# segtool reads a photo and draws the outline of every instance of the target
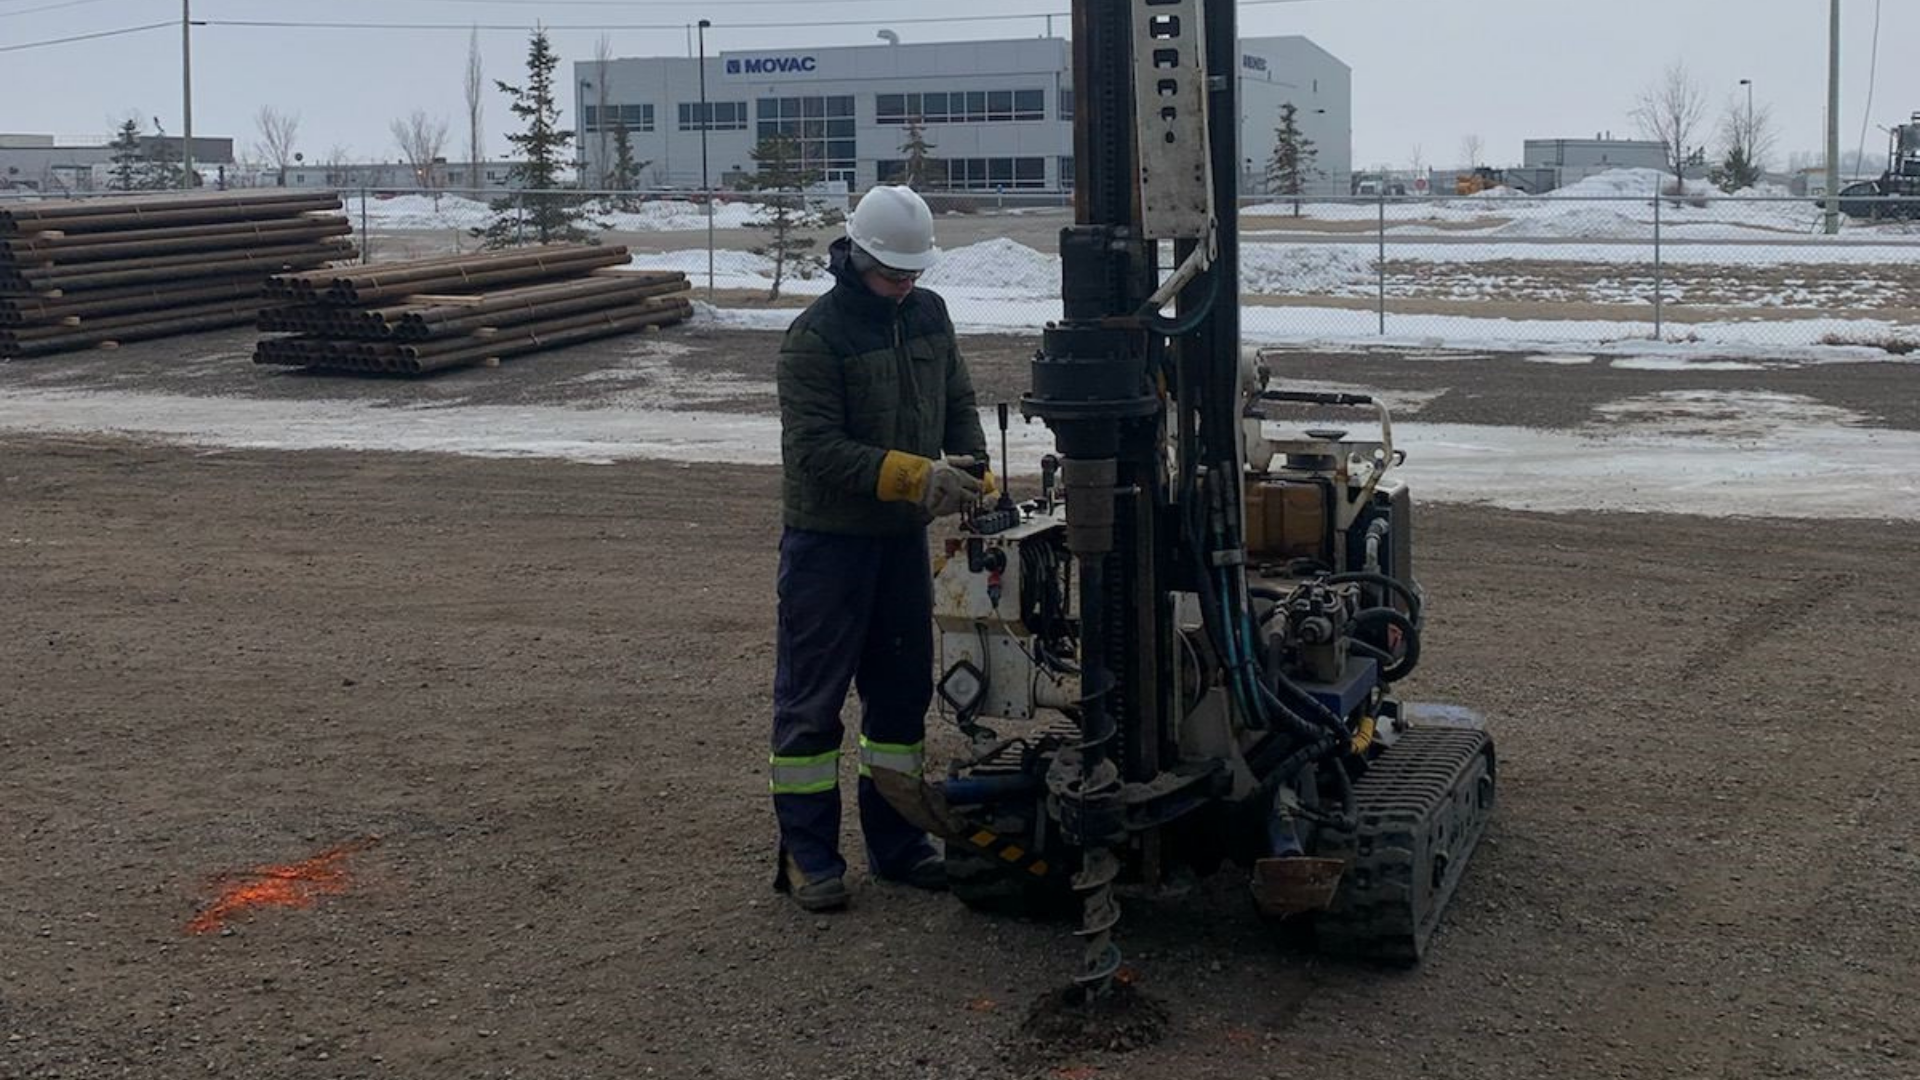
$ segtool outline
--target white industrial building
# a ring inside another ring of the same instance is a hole
[[[1532,170],[1551,171],[1551,188],[1565,187],[1588,177],[1619,169],[1642,169],[1665,170],[1670,168],[1665,145],[1657,141],[1620,139],[1601,136],[1589,139],[1528,139],[1523,141],[1523,167]]]
[[[755,167],[749,154],[763,137],[782,134],[796,138],[810,167],[856,191],[899,175],[909,122],[917,117],[952,190],[1058,192],[1072,186],[1072,80],[1068,40],[1048,38],[719,52],[705,61],[704,97],[699,59],[675,57],[628,58],[575,63],[573,92],[584,180],[603,177],[612,166],[615,124],[625,124],[644,187],[697,188],[702,182],[702,120],[706,119],[706,176],[713,186],[726,186]],[[1241,89],[1241,139],[1246,191],[1259,193],[1281,106],[1293,102],[1303,133],[1317,149],[1315,194],[1346,194],[1351,166],[1351,71],[1345,64],[1303,37],[1245,38],[1236,75]]]

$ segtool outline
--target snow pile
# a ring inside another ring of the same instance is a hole
[[[1059,289],[1059,260],[1013,241],[999,238],[944,251],[941,260],[920,279],[924,285],[938,290],[954,308],[1013,300],[1043,298],[1057,310]],[[713,255],[716,287],[724,289],[769,289],[775,268],[770,258],[741,250],[716,250]],[[661,253],[636,253],[630,270],[679,270],[704,285],[709,256],[705,249],[687,249]],[[833,281],[825,269],[811,263],[804,267],[792,262],[788,263],[781,291],[795,295],[819,295],[831,288]],[[801,276],[802,268],[812,276]]]
[[[941,259],[921,279],[923,284],[943,291],[971,295],[986,291],[1010,297],[1058,296],[1061,274],[1059,259],[1006,238],[995,238],[986,241],[944,251]]]
[[[1631,197],[1650,197],[1656,194],[1665,194],[1671,181],[1670,175],[1660,170],[1644,168],[1630,168],[1613,170],[1581,179],[1544,195],[1547,199],[1589,199]],[[1717,194],[1717,190],[1702,182],[1689,181],[1682,194]]]
[[[1776,185],[1763,185],[1727,196],[1705,180],[1687,179],[1679,195],[1664,195],[1675,180],[1657,168],[1614,169],[1579,180],[1552,192],[1534,196],[1503,187],[1460,198],[1389,200],[1384,207],[1386,222],[1402,233],[1418,231],[1424,226],[1467,225],[1473,228],[1446,230],[1449,235],[1556,239],[1560,238],[1637,239],[1651,237],[1656,195],[1663,229],[1688,238],[1753,238],[1758,234],[1811,235],[1822,211],[1810,199],[1798,198]],[[1379,203],[1362,198],[1343,202],[1305,202],[1302,216],[1317,222],[1375,222],[1384,209]],[[1294,212],[1291,202],[1279,201],[1243,207],[1242,217],[1271,219],[1254,223],[1254,232],[1287,231]],[[1857,240],[1884,238],[1886,228],[1850,228],[1843,236]]]
[[[591,217],[613,231],[638,232],[704,230],[707,224],[706,207],[696,202],[671,199],[656,199],[638,204],[636,209],[629,211],[612,209],[605,201],[596,201],[588,206]],[[713,208],[714,228],[741,228],[752,224],[757,215],[755,205],[735,202],[718,202]]]
[[[410,194],[384,198],[376,196],[365,200],[366,218],[371,228],[428,230],[443,229],[460,230],[484,226],[492,220],[492,213],[486,202],[455,195],[434,196]],[[350,196],[347,201],[347,213],[357,221],[361,207],[361,199]]]
[[[1241,249],[1242,292],[1263,295],[1359,295],[1375,289],[1375,255],[1372,246],[1348,245],[1294,245],[1261,243],[1244,245]]]
[[[747,251],[733,250],[715,250],[712,254],[715,288],[769,291],[773,282],[774,266],[770,258]],[[633,255],[633,262],[622,269],[644,272],[661,271],[682,271],[697,285],[704,287],[709,264],[709,253],[704,248],[661,252],[638,252]],[[815,262],[789,262],[785,268],[782,283],[782,293],[801,296],[822,294],[832,286],[832,280],[823,266]]]
[[[389,197],[375,196],[365,201],[369,226],[387,230],[459,230],[486,226],[494,217],[488,201],[455,195],[402,194]],[[592,227],[629,232],[664,232],[705,230],[707,221],[705,206],[689,200],[655,198],[637,204],[634,210],[616,210],[608,200],[590,200],[583,208]],[[723,202],[714,205],[715,228],[739,228],[749,225],[757,215],[757,207],[749,203]],[[360,209],[359,197],[348,196],[348,213],[357,219]]]

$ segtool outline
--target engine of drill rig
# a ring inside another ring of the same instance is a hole
[[[1422,594],[1413,578],[1411,493],[1394,471],[1404,457],[1393,447],[1388,409],[1368,396],[1276,389],[1257,358],[1242,372],[1246,567],[1255,625],[1245,639],[1264,652],[1259,665],[1295,709],[1333,717],[1351,741],[1352,761],[1363,763],[1392,744],[1403,725],[1402,706],[1390,691],[1418,663]],[[948,837],[963,837],[971,852],[948,845],[955,890],[966,901],[1002,910],[1068,904],[1064,890],[1049,896],[1047,878],[1071,870],[1048,856],[1050,825],[1074,810],[1056,773],[1071,772],[1080,687],[1078,600],[1054,458],[1043,460],[1039,496],[1020,502],[1008,496],[967,516],[934,561],[942,707],[968,737],[971,751],[955,762],[940,787]],[[1204,873],[1228,858],[1245,864],[1313,854],[1321,828],[1333,822],[1345,774],[1323,781],[1304,762],[1282,777],[1267,750],[1272,733],[1252,729],[1234,702],[1233,674],[1253,667],[1246,657],[1222,655],[1197,590],[1171,593],[1169,638],[1178,643],[1169,684],[1177,717],[1164,792],[1131,785],[1125,800],[1136,837],[1163,823],[1166,834],[1129,852],[1131,879],[1151,882],[1184,862]],[[1277,915],[1324,905],[1332,893],[1331,877],[1303,892],[1291,882],[1271,906]],[[1373,430],[1363,439],[1326,421],[1359,410]]]

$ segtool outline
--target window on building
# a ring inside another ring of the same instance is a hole
[[[1000,158],[937,158],[930,160],[931,171],[941,178],[929,184],[930,189],[965,191],[1024,190],[1045,189],[1045,157]],[[881,183],[899,183],[905,180],[907,162],[903,159],[882,159],[877,162],[877,180]]]
[[[582,117],[581,132],[614,131],[618,124],[624,123],[630,132],[651,132],[655,130],[655,110],[653,104],[626,104],[605,106],[604,116],[600,107],[594,104],[582,105]]]
[[[715,131],[747,130],[747,105],[745,101],[733,102],[705,102],[708,116],[704,130]],[[703,126],[700,121],[701,102],[683,102],[678,105],[678,131],[699,131]]]
[[[1074,91],[1070,86],[1061,88],[1058,92],[1057,118],[1062,121],[1072,121],[1074,117]]]
[[[887,94],[876,95],[876,123],[906,125],[917,119],[926,124],[999,122],[1045,120],[1045,93],[1041,90],[986,90]]]
[[[1069,154],[1058,159],[1058,187],[1062,190],[1072,190],[1076,185],[1075,158]]]
[[[757,138],[761,140],[783,136],[794,140],[798,145],[803,168],[821,173],[825,180],[853,183],[856,158],[854,98],[850,95],[760,98],[757,103]]]

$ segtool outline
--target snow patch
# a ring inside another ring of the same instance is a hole
[[[1409,452],[1404,474],[1420,498],[1547,511],[1592,509],[1734,515],[1920,520],[1920,487],[1911,466],[1920,456],[1920,432],[1860,428],[1854,414],[1786,394],[1683,391],[1610,403],[1588,429],[1573,432],[1408,422],[1395,424],[1395,445]],[[112,432],[198,446],[286,450],[331,449],[450,453],[486,457],[545,457],[595,463],[650,459],[777,465],[781,457],[777,417],[633,407],[498,406],[398,409],[365,402],[207,398],[162,394],[4,389],[0,393],[0,431],[84,433]],[[1045,426],[1034,424],[1012,428],[1014,475],[1028,475],[1053,443]],[[1848,482],[1834,482],[1842,467]]]
[[[1766,365],[1730,360],[1693,360],[1686,357],[1664,356],[1639,356],[1614,359],[1610,365],[1614,369],[1648,371],[1745,371],[1766,370]]]
[[[1866,418],[1852,411],[1822,403],[1804,395],[1766,391],[1736,390],[1731,391],[1675,390],[1624,399],[1596,406],[1595,413],[1631,432],[1686,436],[1705,436],[1734,441],[1768,440],[1815,427],[1825,429],[1858,427]]]

